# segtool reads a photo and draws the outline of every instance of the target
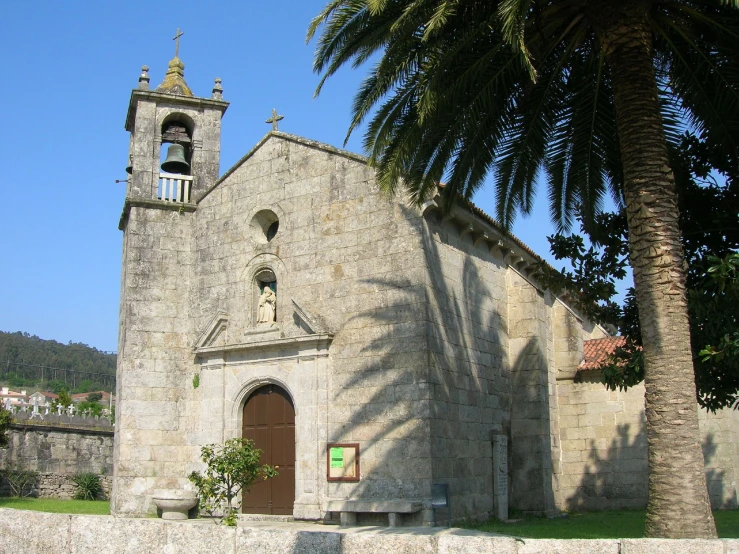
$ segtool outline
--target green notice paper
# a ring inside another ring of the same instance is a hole
[[[330,448],[330,468],[342,468],[344,464],[343,457],[343,447],[336,447],[334,448]]]

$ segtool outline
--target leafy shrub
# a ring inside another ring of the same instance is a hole
[[[50,409],[54,412],[58,411],[57,410],[57,406],[61,405],[65,409],[73,403],[72,399],[69,393],[66,389],[62,389],[58,394],[58,398],[52,401]]]
[[[96,403],[100,401],[102,398],[102,393],[100,392],[94,392],[89,394],[85,397],[87,402],[92,402]]]
[[[87,472],[83,472],[73,475],[72,480],[77,488],[74,498],[80,500],[95,500],[96,497],[102,494],[103,490],[100,481],[99,476],[93,473]]]
[[[4,479],[8,483],[10,490],[11,497],[28,497],[37,489],[38,483],[38,472],[23,469],[18,464],[9,463],[6,469],[0,470],[0,478]]]
[[[12,416],[10,412],[0,405],[0,448],[6,447],[9,441],[8,431],[10,427]]]
[[[80,414],[84,413],[89,411],[93,416],[98,416],[102,415],[103,410],[103,406],[96,401],[86,401],[78,403],[77,407]]]
[[[260,479],[265,479],[279,475],[273,466],[258,464],[262,451],[254,447],[253,442],[247,439],[230,439],[223,446],[212,444],[201,447],[201,459],[206,465],[205,473],[193,472],[189,475],[189,479],[198,489],[201,509],[221,523],[228,526],[236,526],[236,516],[241,506],[241,502],[234,506],[233,501],[242,490],[246,493],[254,482]]]

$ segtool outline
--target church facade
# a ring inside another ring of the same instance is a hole
[[[646,442],[643,426],[643,389],[612,393],[588,378],[577,380],[585,342],[609,335],[537,282],[537,256],[473,205],[459,206],[446,215],[437,197],[419,209],[379,191],[364,157],[273,129],[224,175],[219,174],[220,122],[228,106],[218,79],[209,98],[195,97],[185,83],[182,62],[174,58],[161,85],[152,90],[145,70],[131,96],[125,128],[131,133],[127,195],[119,226],[123,233],[114,483],[111,506],[114,515],[141,516],[155,512],[153,496],[189,489],[188,473],[201,469],[200,447],[238,437],[252,438],[264,452],[264,462],[277,466],[279,477],[256,485],[244,501],[244,512],[291,515],[299,519],[333,519],[342,511],[357,511],[358,521],[372,521],[379,511],[399,511],[401,524],[429,523],[434,485],[447,485],[454,519],[504,514],[508,507],[551,514],[563,509],[638,507],[646,504]],[[714,501],[736,507],[736,478],[739,471],[739,419],[731,411],[707,423],[717,454]],[[170,152],[160,170],[163,150]]]

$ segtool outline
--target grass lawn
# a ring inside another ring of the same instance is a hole
[[[57,513],[78,514],[107,515],[110,513],[110,506],[109,501],[64,500],[49,498],[16,498],[0,497],[0,508],[7,508],[45,512]]]
[[[504,523],[494,520],[483,523],[468,526],[477,530],[521,537],[563,539],[579,538],[584,539],[607,538],[640,538],[644,537],[645,511],[623,511],[572,513],[566,517],[550,519],[526,515],[519,523]],[[739,538],[739,510],[723,510],[713,512],[719,538]]]

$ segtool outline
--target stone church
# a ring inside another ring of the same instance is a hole
[[[278,130],[274,111],[272,130],[223,175],[219,168],[221,120],[228,107],[218,78],[209,97],[194,96],[184,79],[184,64],[175,56],[160,86],[151,87],[146,66],[130,99],[125,125],[130,137],[127,193],[119,225],[123,233],[114,478],[111,511],[120,517],[154,514],[153,496],[191,489],[186,475],[201,468],[200,446],[238,437],[251,437],[264,452],[263,461],[278,466],[279,477],[255,485],[244,501],[244,513],[291,515],[297,519],[418,524],[433,520],[432,497],[449,492],[452,519],[504,516],[509,508],[551,514],[561,510],[645,506],[647,482],[642,386],[621,393],[606,390],[584,361],[589,345],[609,343],[608,334],[537,282],[537,255],[472,204],[460,205],[447,215],[438,197],[419,208],[379,192],[364,157]],[[730,410],[715,416],[701,415],[711,496],[715,506],[736,506],[739,465],[739,416]]]

